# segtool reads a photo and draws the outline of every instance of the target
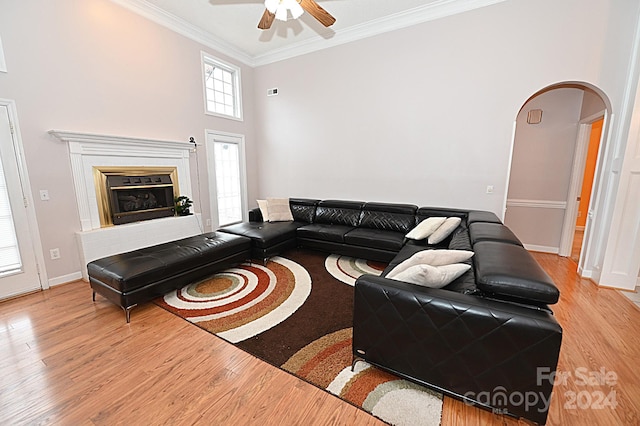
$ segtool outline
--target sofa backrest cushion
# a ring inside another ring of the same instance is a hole
[[[481,241],[473,245],[476,280],[478,288],[488,294],[524,301],[523,302],[543,305],[557,303],[559,296],[559,291],[552,280],[540,266],[533,257],[524,247],[509,243],[494,241]]]
[[[360,226],[363,227],[375,229],[395,231],[405,234],[411,230],[415,225],[415,214],[417,210],[417,206],[413,205],[405,204],[371,203],[366,203],[363,208],[360,218]]]
[[[466,225],[466,220],[468,211],[464,210],[432,207],[420,207],[416,213],[416,224],[427,218],[432,217],[459,217],[464,220],[461,222]]]
[[[331,224],[351,226],[356,227],[359,223],[361,211],[364,204],[363,202],[332,200],[319,201],[316,212],[314,223],[323,224]]]
[[[474,222],[469,225],[469,230],[471,245],[483,241],[497,241],[519,245],[523,245],[517,237],[508,227],[502,224],[479,222]]]
[[[294,221],[310,223],[313,223],[315,218],[316,207],[320,200],[309,199],[299,198],[290,198],[290,207],[293,215]]]
[[[493,212],[485,211],[469,211],[467,221],[468,225],[475,222],[479,222],[494,223],[501,224],[502,222]]]

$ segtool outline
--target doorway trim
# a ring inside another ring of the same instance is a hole
[[[32,246],[36,262],[41,289],[45,290],[50,287],[46,270],[42,244],[35,210],[35,206],[30,183],[25,157],[16,104],[14,100],[0,98],[0,105],[7,108],[9,119],[13,129],[14,147],[17,158],[15,158],[17,164],[19,177],[21,182],[21,188],[26,207],[27,219]]]
[[[566,208],[564,220],[562,228],[559,251],[559,255],[567,258],[571,253],[575,232],[575,224],[577,219],[578,207],[578,198],[583,182],[585,165],[592,123],[602,118],[604,121],[603,128],[600,137],[600,144],[598,150],[594,175],[597,176],[600,170],[600,162],[606,127],[607,117],[607,111],[604,110],[580,120],[575,148],[569,189],[566,202]],[[588,210],[587,220],[585,226],[585,237],[588,233],[592,212],[592,205],[594,197],[591,197]],[[586,237],[582,245],[581,254],[579,263],[582,264],[582,249],[584,249]],[[590,192],[594,193],[594,187],[592,187]]]
[[[248,206],[246,162],[245,141],[245,135],[206,129],[205,133],[206,155],[209,191],[210,211],[210,216],[212,224],[212,229],[217,229],[219,226],[216,173],[215,168],[214,145],[216,140],[230,143],[237,144],[239,148],[239,159],[241,187],[242,221],[248,221]]]

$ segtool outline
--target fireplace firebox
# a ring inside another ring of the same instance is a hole
[[[142,176],[110,175],[106,177],[106,187],[110,206],[112,223],[115,225],[170,216],[175,216],[174,187],[170,174],[158,174]]]

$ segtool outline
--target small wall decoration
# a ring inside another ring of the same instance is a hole
[[[540,109],[533,109],[528,112],[527,121],[528,124],[537,124],[541,123],[542,119],[542,115],[543,111]]]

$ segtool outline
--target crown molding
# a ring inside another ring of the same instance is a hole
[[[348,43],[381,34],[472,10],[502,2],[508,0],[441,0],[357,25],[344,29],[338,30],[332,38],[328,39],[318,36],[254,57],[254,66],[265,65],[320,50]]]
[[[163,10],[144,0],[110,0],[113,2],[173,31],[190,39],[213,49],[246,65],[253,67],[255,66],[252,56],[237,48],[229,43],[198,27],[170,13]]]
[[[503,2],[508,0],[441,0],[344,29],[339,29],[330,39],[319,35],[261,55],[252,56],[238,49],[231,44],[174,15],[167,12],[144,0],[110,0],[113,2],[195,41],[207,46],[248,66],[255,67],[269,64],[313,52],[415,25],[480,8]]]

